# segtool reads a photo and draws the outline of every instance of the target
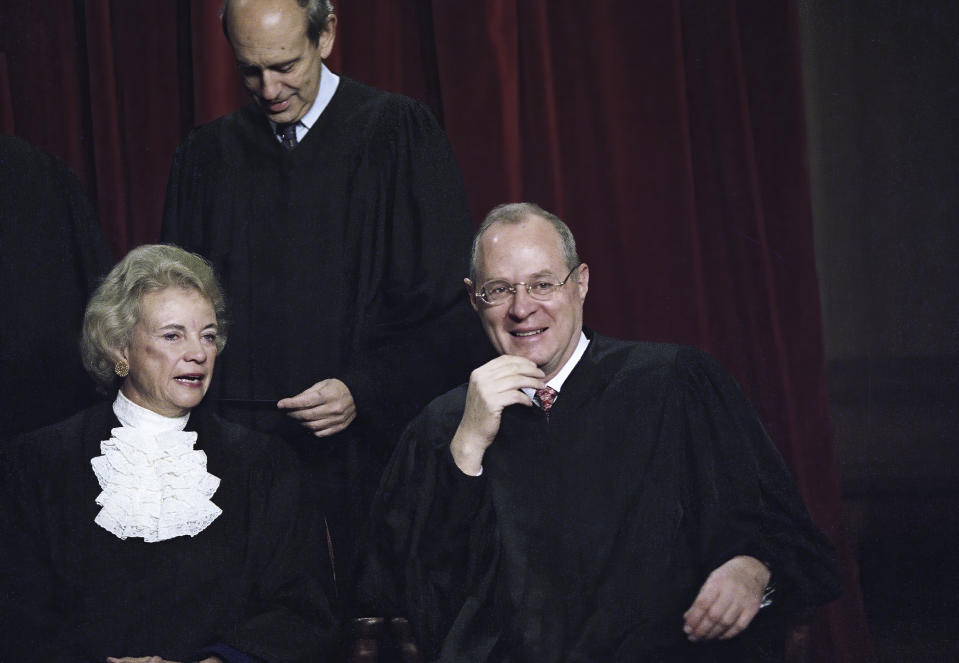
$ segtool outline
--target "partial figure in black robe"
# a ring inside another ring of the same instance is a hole
[[[281,435],[297,448],[327,506],[341,562],[348,556],[356,522],[364,520],[379,478],[404,425],[432,398],[464,380],[479,358],[491,356],[487,342],[475,330],[461,292],[473,227],[463,185],[447,136],[422,103],[341,77],[329,103],[292,151],[279,142],[268,117],[264,91],[245,81],[256,100],[248,106],[193,131],[176,152],[168,187],[161,238],[210,258],[231,297],[230,308],[237,330],[210,392],[223,415],[262,431]],[[356,406],[356,419],[343,431],[319,440],[274,404],[331,377],[344,382]],[[321,33],[319,49],[332,42],[331,26]],[[324,68],[319,90],[332,83]],[[241,74],[262,64],[243,64]]]
[[[57,422],[93,403],[97,398],[94,385],[82,367],[78,343],[84,307],[98,280],[114,263],[82,184],[65,164],[16,137],[0,135],[0,283],[3,287],[0,302],[5,321],[0,327],[0,409],[0,439],[34,428]]]
[[[0,453],[0,494],[4,510],[0,525],[0,660],[76,663],[103,663],[107,656],[159,655],[167,660],[192,661],[213,654],[231,662],[274,661],[322,662],[333,649],[336,636],[325,585],[331,584],[324,543],[313,538],[312,514],[298,509],[299,475],[292,452],[280,441],[242,428],[200,408],[193,410],[185,430],[197,432],[197,448],[206,453],[208,470],[222,480],[211,499],[223,512],[200,533],[149,543],[135,537],[122,540],[93,521],[101,509],[95,501],[101,490],[90,461],[101,454],[100,445],[120,424],[106,401],[52,426],[19,437]]]
[[[565,383],[548,419],[538,409],[513,406],[504,410],[499,434],[484,456],[482,476],[467,477],[454,464],[448,447],[463,414],[466,385],[435,400],[407,429],[377,496],[373,523],[382,567],[369,569],[367,599],[391,584],[400,592],[378,609],[394,613],[406,608],[427,657],[445,661],[781,661],[783,620],[833,599],[839,593],[839,577],[829,543],[812,524],[785,465],[738,386],[716,362],[698,350],[677,346],[616,341],[594,333],[586,352]],[[736,555],[751,555],[770,566],[775,589],[772,602],[741,635],[726,641],[688,643],[682,629],[683,615],[711,571]]]

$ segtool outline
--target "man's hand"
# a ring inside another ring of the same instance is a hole
[[[537,389],[545,387],[544,374],[532,361],[522,357],[503,354],[471,372],[463,416],[450,445],[452,455],[458,467],[466,474],[477,475],[481,472],[483,455],[494,439],[499,429],[503,409],[510,405],[517,404],[531,406],[531,400],[520,389],[526,387]]]
[[[749,556],[736,556],[712,572],[700,590],[694,602],[684,615],[684,631],[691,641],[732,638],[744,630],[751,622],[759,610],[761,599],[771,575],[769,570],[761,561]]]
[[[287,415],[297,420],[317,437],[325,437],[341,431],[348,427],[356,417],[355,402],[349,389],[341,380],[330,378],[319,382],[297,395],[278,401],[277,407],[287,411]]]

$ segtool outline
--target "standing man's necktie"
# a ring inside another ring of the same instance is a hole
[[[549,412],[558,395],[558,391],[548,386],[542,389],[536,390],[534,397],[535,402],[545,413],[547,420],[549,419]]]
[[[288,150],[292,150],[297,145],[296,128],[296,123],[281,124],[276,124],[276,133],[280,137],[282,145]]]

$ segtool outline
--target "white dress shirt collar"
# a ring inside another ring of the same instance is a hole
[[[581,331],[579,341],[571,356],[556,375],[547,382],[547,386],[552,387],[555,391],[560,392],[564,383],[584,354],[589,344],[589,340],[583,331]],[[532,399],[536,390],[529,388],[524,388],[521,390]]]
[[[307,133],[329,104],[338,86],[340,78],[323,64],[321,64],[321,79],[316,98],[308,111],[296,124],[295,128],[298,142],[302,141]],[[269,120],[275,134],[277,123]],[[278,135],[276,140],[281,140]]]

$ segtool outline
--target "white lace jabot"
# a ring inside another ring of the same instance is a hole
[[[207,459],[204,452],[193,448],[197,438],[196,432],[183,432],[190,414],[175,418],[165,417],[137,405],[119,392],[112,408],[123,426],[112,429],[110,439],[100,442],[101,455],[90,460],[102,491],[95,502],[102,507],[94,522],[123,540],[129,537],[141,537],[147,542],[157,542],[183,535],[196,536],[223,512],[210,499],[220,485],[220,479],[206,472]]]

